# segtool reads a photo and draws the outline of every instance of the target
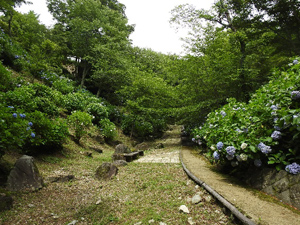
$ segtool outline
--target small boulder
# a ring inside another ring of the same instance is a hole
[[[115,154],[126,153],[131,153],[131,152],[130,148],[123,144],[118,144],[115,148]]]
[[[117,175],[118,169],[114,164],[110,163],[104,163],[96,169],[96,172],[95,177],[100,180],[107,180]]]
[[[7,184],[7,189],[10,191],[34,191],[42,188],[44,183],[42,177],[41,177],[37,167],[34,162],[34,158],[30,156],[24,155],[22,157],[17,160],[15,164],[8,177]]]
[[[192,200],[192,204],[196,204],[200,202],[201,202],[202,199],[200,195],[197,194],[193,196],[191,202]]]
[[[120,167],[128,165],[128,163],[124,160],[117,160],[113,162],[113,166],[114,165],[118,167]]]

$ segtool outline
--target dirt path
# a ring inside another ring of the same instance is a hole
[[[173,128],[167,135],[163,142],[166,147],[152,152],[139,160],[138,162],[160,162],[165,163],[178,162],[179,158],[178,153],[180,149],[183,163],[192,174],[209,186],[222,196],[244,214],[257,224],[282,225],[300,224],[300,215],[297,214],[277,204],[266,201],[259,198],[251,191],[234,183],[225,177],[213,171],[210,164],[203,158],[199,155],[195,154],[192,149],[180,146],[180,132],[179,127],[174,126]]]

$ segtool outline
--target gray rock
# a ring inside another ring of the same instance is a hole
[[[24,155],[22,157],[17,160],[15,164],[8,177],[7,184],[7,189],[11,191],[34,191],[42,188],[44,183],[42,178],[34,162],[34,158],[30,156]]]
[[[96,169],[96,172],[95,177],[100,180],[107,180],[117,175],[118,169],[116,166],[111,163],[104,163]]]
[[[113,166],[114,165],[118,167],[125,166],[129,164],[124,160],[117,160],[113,162]]]
[[[192,199],[192,204],[196,204],[200,202],[201,202],[202,198],[200,195],[197,194],[193,196]]]
[[[118,144],[115,148],[115,154],[126,153],[131,153],[131,152],[130,148],[123,144]]]

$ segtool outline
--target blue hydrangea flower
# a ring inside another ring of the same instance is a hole
[[[257,167],[261,167],[262,163],[263,162],[259,159],[255,159],[254,161],[254,165]]]
[[[277,110],[279,108],[275,105],[272,105],[270,108],[273,110]]]
[[[224,118],[226,116],[226,112],[222,111],[220,113]]]
[[[281,132],[276,130],[277,131],[274,131],[271,135],[271,136],[273,140],[277,140],[281,139],[282,136],[280,135],[282,135]]]
[[[17,113],[13,113],[12,116],[15,118],[17,118]]]
[[[282,129],[278,126],[274,126],[274,129],[278,131],[280,131]]]
[[[31,136],[33,138],[35,138],[35,135],[32,131]]]
[[[21,118],[25,118],[27,116],[24,114],[19,114]]]
[[[30,126],[33,126],[33,123],[32,122],[28,122],[29,127]]]
[[[218,152],[216,150],[213,154],[214,159],[219,160],[220,158],[220,156]]]
[[[14,107],[12,106],[8,106],[8,108],[14,109]]]
[[[216,146],[218,150],[221,150],[223,148],[224,144],[222,142],[218,142]]]
[[[228,146],[226,149],[227,154],[231,156],[233,156],[235,154],[236,150],[234,146]]]
[[[262,153],[267,154],[271,153],[272,151],[271,147],[266,145],[265,144],[261,142],[262,143],[259,143],[257,147],[260,149]]]
[[[26,129],[27,131],[31,129],[31,127],[27,127]]]
[[[295,65],[298,64],[298,60],[296,59],[294,60],[293,61],[294,66]]]
[[[194,143],[196,139],[194,138],[192,138],[192,140]]]
[[[300,99],[300,91],[292,91],[291,94],[291,98],[294,100],[296,100]]]
[[[285,167],[285,170],[290,173],[295,175],[299,173],[300,173],[300,165],[294,162],[295,163],[290,164]]]

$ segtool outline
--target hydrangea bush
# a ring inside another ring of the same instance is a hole
[[[284,72],[276,71],[273,73],[273,77],[269,83],[263,86],[253,94],[249,103],[238,102],[234,99],[228,99],[228,104],[217,110],[208,114],[206,122],[200,127],[193,129],[192,134],[194,142],[204,144],[208,147],[207,156],[218,164],[226,165],[236,167],[242,170],[254,166],[258,167],[265,166],[275,166],[277,170],[284,169],[293,174],[300,172],[299,166],[300,160],[300,90],[300,65],[296,59],[289,66],[291,67]]]

